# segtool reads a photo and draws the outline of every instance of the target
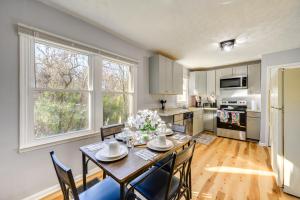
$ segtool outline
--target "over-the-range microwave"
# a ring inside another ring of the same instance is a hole
[[[245,75],[240,75],[238,76],[229,76],[221,77],[220,82],[220,88],[223,89],[247,89],[248,87],[248,83],[247,76]]]

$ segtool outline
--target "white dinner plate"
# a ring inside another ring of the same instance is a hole
[[[166,145],[163,145],[159,144],[157,140],[155,139],[153,140],[152,140],[147,143],[147,147],[154,150],[159,151],[166,151],[172,149],[174,146],[173,142],[169,140],[166,140]]]
[[[112,159],[117,158],[123,155],[127,152],[128,154],[128,150],[126,146],[122,145],[119,146],[119,152],[115,154],[113,154],[109,153],[109,149],[108,145],[105,145],[105,147],[101,149],[97,152],[95,156],[97,155],[101,157],[101,158]]]
[[[174,133],[171,129],[167,129],[165,133],[166,136],[169,136],[174,134]]]
[[[96,159],[100,161],[107,162],[111,162],[119,160],[127,156],[128,154],[128,150],[127,152],[120,156],[115,158],[110,158],[102,157],[98,154],[95,155]]]

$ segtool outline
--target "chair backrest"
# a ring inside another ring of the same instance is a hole
[[[186,187],[188,187],[188,178],[191,168],[191,164],[194,152],[195,146],[195,141],[192,141],[187,147],[178,153],[175,153],[174,155],[172,164],[171,169],[171,177],[178,173],[179,173],[180,183],[179,181],[179,186],[178,191],[183,185]],[[170,185],[168,185],[169,190],[168,191],[170,190]],[[171,183],[171,180],[170,179],[169,184]]]
[[[103,141],[105,138],[106,137],[113,135],[113,136],[118,133],[122,132],[122,129],[126,126],[123,124],[116,124],[112,125],[101,127],[101,140]]]
[[[186,126],[184,125],[173,124],[171,128],[172,130],[172,131],[181,133],[185,133],[186,131]]]
[[[64,200],[69,200],[69,191],[71,190],[74,200],[79,200],[78,192],[76,187],[75,183],[71,169],[65,166],[58,160],[53,151],[51,151],[50,154],[52,160],[57,176],[64,198]]]

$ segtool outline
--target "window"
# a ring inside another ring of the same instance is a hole
[[[90,112],[89,107],[90,98],[92,90],[89,87],[90,68],[88,55],[70,50],[65,48],[55,46],[50,44],[35,42],[34,53],[34,83],[32,88],[34,107],[34,137],[37,138],[46,137],[59,134],[90,129],[89,116]]]
[[[133,73],[134,69],[132,65],[105,58],[103,61],[102,80],[103,102],[103,125],[109,125],[124,122],[133,112],[133,99],[134,89],[133,85],[134,85]]]
[[[134,91],[136,68],[134,64],[129,64],[126,62],[103,56],[98,53],[88,51],[77,48],[52,42],[29,35],[20,33],[20,140],[19,151],[25,151],[51,144],[91,136],[99,133],[101,125],[113,124],[123,122],[136,110],[136,95]]]
[[[181,95],[177,95],[177,102],[182,104],[186,104],[187,103],[188,93],[188,80],[187,78],[183,78],[183,93]]]
[[[94,92],[92,84],[93,82],[93,66],[89,63],[93,63],[94,55],[84,51],[42,40],[26,35],[20,35],[20,150],[77,137],[87,135],[95,132],[94,115],[93,108]]]

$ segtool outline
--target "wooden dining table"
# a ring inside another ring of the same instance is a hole
[[[178,140],[171,136],[166,138],[173,142],[174,146],[173,148],[167,151],[162,152],[152,151],[157,154],[152,160],[145,160],[134,153],[140,150],[147,148],[146,145],[135,147],[129,150],[128,155],[124,158],[120,160],[112,162],[103,162],[96,159],[95,154],[98,152],[89,150],[88,145],[80,147],[80,151],[82,152],[82,157],[83,179],[83,187],[85,191],[87,187],[86,184],[86,178],[88,171],[88,162],[90,161],[92,162],[102,169],[104,173],[112,178],[120,184],[120,199],[125,199],[126,193],[126,188],[129,183],[136,178],[142,174],[155,164],[155,163],[176,151],[177,151],[187,145],[191,140],[190,136],[186,135],[185,139]]]

